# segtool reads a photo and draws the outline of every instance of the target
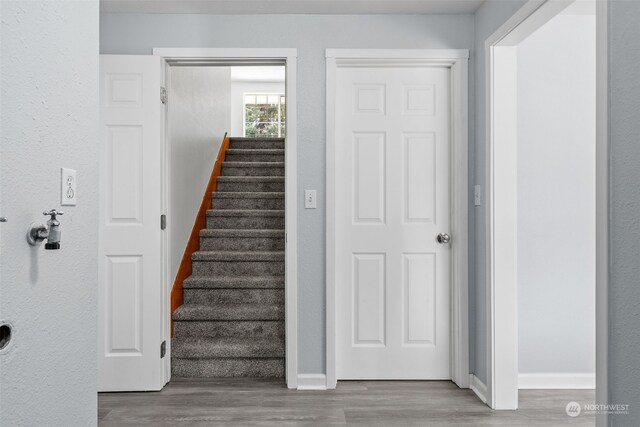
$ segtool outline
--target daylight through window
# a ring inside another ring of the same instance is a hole
[[[285,133],[285,96],[282,94],[266,94],[244,93],[244,137],[284,137]]]

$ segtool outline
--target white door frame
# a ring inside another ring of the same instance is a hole
[[[285,234],[286,238],[285,261],[285,307],[286,363],[286,380],[288,388],[297,388],[298,353],[297,348],[297,286],[297,152],[296,77],[297,49],[262,48],[153,48],[153,55],[162,57],[164,61],[177,61],[186,65],[207,65],[207,63],[225,61],[232,65],[246,65],[250,63],[258,64],[279,61],[284,62],[286,75],[287,116],[285,162]],[[165,275],[164,287],[166,300],[163,309],[163,317],[166,321],[165,338],[168,344],[167,363],[170,366],[170,341],[168,324],[170,314],[169,297],[173,279]],[[169,250],[164,250],[163,271],[168,267],[166,255]],[[166,158],[163,162],[163,176],[167,176]],[[165,204],[168,196],[165,185],[163,197]],[[166,367],[169,376],[171,367]],[[171,244],[165,241],[165,245]]]
[[[336,389],[336,304],[335,249],[336,242],[335,229],[335,197],[336,193],[335,170],[335,151],[336,75],[338,67],[353,66],[393,66],[397,67],[426,66],[441,66],[451,69],[451,229],[454,243],[451,247],[451,354],[452,380],[461,388],[469,388],[468,274],[468,60],[469,50],[450,50],[446,49],[414,50],[326,49],[326,143],[326,189],[327,193],[326,246],[326,388]]]
[[[486,245],[487,363],[487,404],[494,409],[518,409],[518,375],[516,271],[516,180],[517,176],[516,157],[516,102],[517,98],[515,46],[571,4],[574,0],[530,0],[485,41],[486,91],[486,173],[485,177],[486,199]],[[608,113],[606,13],[606,1],[598,1],[596,10],[597,46],[596,183],[596,375],[598,403],[605,403],[607,394],[607,326],[608,230]],[[597,423],[607,422],[604,415]]]

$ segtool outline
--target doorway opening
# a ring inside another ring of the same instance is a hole
[[[595,3],[575,2],[517,45],[518,122],[517,139],[517,221],[518,377],[519,389],[595,389],[595,139],[596,95],[595,62]],[[576,393],[589,397],[591,393]]]
[[[202,378],[213,377],[255,377],[284,378],[285,374],[285,267],[285,216],[286,88],[285,62],[257,66],[214,61],[195,65],[168,62],[166,70],[167,217],[169,267],[168,278],[173,280],[171,292],[171,368],[173,376]]]
[[[599,134],[601,112],[597,102],[602,82],[598,69],[601,53],[595,50],[601,34],[600,18],[596,14],[596,2],[578,0],[574,2],[529,2],[508,22],[486,41],[487,75],[487,173],[485,182],[487,219],[487,379],[487,402],[493,409],[518,409],[518,389],[594,389],[596,377],[601,375],[599,349],[602,345],[596,334],[602,319],[596,298],[605,257],[600,258],[602,231],[602,205],[606,206],[606,194],[601,191],[601,171],[607,157],[598,158],[604,142]],[[577,400],[593,403],[595,392],[576,392]]]
[[[168,102],[164,112],[166,155],[165,194],[168,214],[182,210],[185,189],[195,182],[177,173],[180,168],[189,175],[194,173],[194,164],[208,158],[209,170],[200,174],[201,188],[214,189],[213,194],[190,195],[203,200],[199,207],[211,202],[203,229],[198,229],[188,214],[174,218],[183,221],[168,238],[165,271],[167,288],[172,295],[165,319],[173,333],[172,368],[167,367],[165,375],[212,377],[229,376],[246,376],[285,377],[289,388],[297,387],[296,321],[295,194],[295,50],[240,49],[154,49],[154,55],[161,57],[165,68],[164,81],[169,97],[175,97],[177,102]],[[206,124],[215,120],[218,127],[217,147],[211,148],[211,139],[198,139],[198,132],[211,133],[215,126]],[[181,109],[190,102],[202,115],[200,123],[194,123],[183,116],[189,109]],[[197,135],[189,141],[200,141],[201,150],[185,149],[183,136],[190,133]],[[185,274],[185,261],[192,265]],[[186,203],[189,208],[194,211],[194,203]],[[199,241],[199,247],[190,242]]]

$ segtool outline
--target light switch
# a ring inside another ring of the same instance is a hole
[[[475,185],[474,188],[474,205],[476,206],[480,206],[481,204],[481,186],[479,185]]]
[[[66,206],[75,206],[77,202],[77,189],[76,174],[76,170],[65,168],[61,168],[61,205]]]
[[[305,190],[305,209],[316,209],[317,207],[316,194],[316,190]]]

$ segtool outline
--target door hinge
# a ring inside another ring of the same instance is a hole
[[[160,87],[160,99],[162,103],[162,104],[166,104],[167,100],[167,92],[165,87]]]
[[[164,214],[162,214],[160,220],[161,231],[166,229],[166,215]]]
[[[160,357],[163,358],[165,357],[166,353],[166,340],[162,342],[160,348]]]

